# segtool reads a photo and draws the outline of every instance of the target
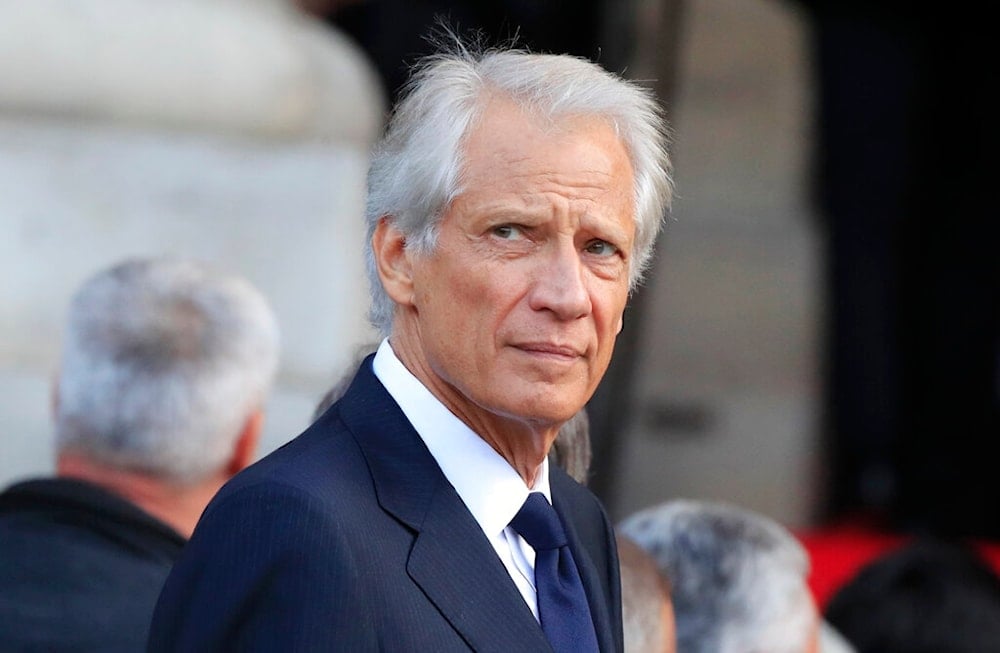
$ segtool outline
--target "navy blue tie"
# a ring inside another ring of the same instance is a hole
[[[556,653],[596,653],[599,649],[587,598],[559,516],[542,493],[532,492],[511,522],[511,526],[535,551],[535,584],[538,600],[539,618],[543,631]]]

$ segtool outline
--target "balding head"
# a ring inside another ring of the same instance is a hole
[[[677,650],[673,611],[667,579],[660,572],[653,558],[628,537],[618,534],[617,539],[621,574],[625,653],[673,653]]]

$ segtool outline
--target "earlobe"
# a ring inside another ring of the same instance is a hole
[[[618,320],[616,331],[616,335],[620,335],[621,332],[623,328],[624,321],[624,317],[625,316],[621,315]]]
[[[257,408],[247,418],[234,445],[226,469],[228,475],[233,476],[251,464],[254,460],[258,449],[264,421],[264,412],[262,408]]]
[[[389,216],[382,216],[372,236],[372,246],[378,272],[385,291],[396,304],[412,305],[413,289],[413,281],[410,254],[406,247],[406,238],[394,225]]]

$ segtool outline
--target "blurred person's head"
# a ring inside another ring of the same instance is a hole
[[[380,222],[387,219],[406,237],[406,246],[429,254],[437,245],[439,223],[450,204],[466,190],[469,159],[468,138],[497,104],[512,104],[538,124],[554,130],[582,118],[598,119],[611,126],[626,149],[633,169],[633,212],[635,236],[629,259],[629,288],[637,286],[652,254],[654,241],[671,200],[670,162],[666,154],[666,136],[660,110],[650,94],[584,59],[511,50],[478,51],[457,43],[451,51],[426,59],[414,72],[392,116],[385,135],[375,149],[368,179],[367,226],[369,243]],[[393,327],[394,303],[383,288],[372,249],[368,250],[368,272],[372,298],[370,318],[383,335],[389,335]]]
[[[831,598],[825,609],[825,618],[861,653],[1000,653],[1000,580],[994,570],[972,549],[960,543],[919,539],[881,556],[866,565]]]
[[[618,532],[616,537],[621,571],[622,605],[625,653],[676,653],[676,637],[669,583],[658,568],[655,559],[628,537]]]
[[[589,427],[589,416],[585,406],[561,426],[550,450],[548,456],[550,461],[563,469],[570,476],[579,483],[585,485],[587,482],[592,455]]]
[[[70,305],[54,402],[58,473],[98,483],[126,496],[188,535],[203,505],[220,485],[254,459],[262,424],[264,404],[277,368],[279,349],[277,322],[264,297],[246,281],[190,260],[130,260],[94,275],[76,292]]]
[[[347,366],[344,372],[324,394],[314,409],[311,419],[315,422],[335,403],[345,394],[354,378],[357,370],[365,359],[377,351],[379,345],[371,343],[365,343],[356,348],[353,357]]]
[[[784,527],[763,515],[722,503],[675,500],[641,511],[627,518],[620,526],[620,531],[650,553],[670,583],[679,653],[806,653],[816,650],[819,623],[816,608],[807,583],[809,560],[804,548]]]

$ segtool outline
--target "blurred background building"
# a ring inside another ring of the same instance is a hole
[[[269,412],[263,451],[274,449],[306,426],[316,401],[352,356],[352,346],[370,338],[365,317],[367,290],[362,268],[362,213],[368,148],[380,129],[385,106],[373,68],[354,44],[285,3],[184,0],[164,4],[129,0],[45,0],[29,3],[4,0],[0,2],[0,226],[0,421],[3,425],[2,481],[51,469],[52,437],[49,419],[49,383],[57,357],[64,313],[71,291],[95,271],[129,256],[175,255],[206,260],[247,278],[271,300],[282,328],[282,368]]]
[[[931,529],[942,522],[913,511],[926,497],[984,504],[949,527],[982,534],[998,531],[988,472],[974,465],[998,433],[997,257],[970,256],[974,270],[951,281],[978,278],[956,317],[974,325],[978,340],[951,334],[952,340],[980,346],[967,354],[979,363],[963,387],[980,405],[955,434],[935,415],[929,435],[910,419],[908,432],[893,421],[927,396],[911,392],[905,404],[894,388],[856,385],[875,412],[852,422],[837,412],[850,405],[830,389],[832,326],[874,366],[886,350],[833,314],[828,203],[814,192],[832,137],[818,128],[832,115],[821,56],[853,51],[868,22],[839,41],[842,50],[823,51],[819,39],[842,16],[822,3],[769,0],[635,0],[448,2],[389,0],[182,0],[167,4],[126,0],[0,1],[0,365],[1,482],[50,469],[49,387],[67,295],[89,272],[128,255],[170,253],[209,259],[245,276],[269,296],[282,323],[285,353],[264,442],[265,453],[301,431],[326,388],[371,335],[364,322],[366,291],[361,265],[363,183],[367,150],[405,73],[405,61],[430,48],[420,37],[439,12],[460,31],[480,26],[488,39],[516,38],[532,49],[573,52],[650,84],[662,98],[673,128],[678,197],[647,284],[633,299],[613,366],[590,407],[595,454],[591,485],[606,501],[614,519],[670,497],[732,500],[796,528],[856,514],[906,518],[886,522]],[[949,466],[943,482],[928,489],[913,480],[937,459]],[[878,196],[879,178],[868,172],[871,188],[847,184],[844,192],[862,204]],[[891,348],[913,313],[889,318],[897,325],[880,335]],[[976,252],[995,252],[996,241],[973,229]],[[857,288],[882,288],[888,282],[877,268]],[[860,71],[885,58],[874,49],[856,61]],[[950,493],[968,468],[978,475],[976,484]],[[977,180],[978,159],[968,164],[971,193],[984,191]],[[951,442],[962,442],[962,456],[937,457]],[[974,196],[960,205],[985,221]],[[886,427],[870,438],[856,428],[877,423]],[[862,316],[879,317],[878,300],[860,309]],[[920,69],[916,59],[900,63],[903,76]],[[972,411],[958,399],[941,410]],[[895,23],[889,19],[872,27],[879,36]],[[854,388],[862,374],[837,381]],[[863,253],[845,269],[873,260]],[[965,236],[952,238],[959,253]]]

